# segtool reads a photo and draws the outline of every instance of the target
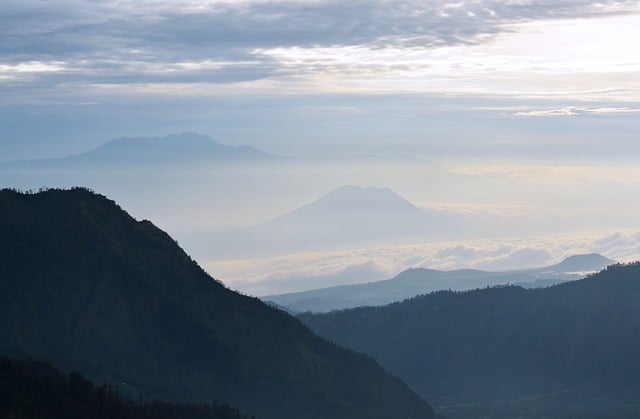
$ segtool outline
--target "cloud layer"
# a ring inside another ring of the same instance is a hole
[[[587,2],[575,0],[551,1],[529,1],[525,0],[417,1],[359,0],[347,2],[334,0],[306,1],[137,1],[97,2],[85,0],[66,0],[53,2],[8,0],[4,3],[0,15],[0,78],[5,85],[33,89],[54,85],[67,87],[92,85],[170,83],[226,83],[299,76],[318,71],[331,72],[385,73],[391,68],[396,71],[422,65],[420,52],[446,47],[481,44],[501,33],[516,30],[510,25],[541,20],[588,18],[636,13],[639,5],[634,1]],[[363,64],[334,61],[342,53],[360,59]],[[376,63],[366,62],[385,50],[394,60],[375,59]]]
[[[220,279],[232,288],[255,295],[265,295],[299,291],[336,285],[359,283],[391,278],[405,269],[419,267],[446,270],[470,268],[493,271],[539,267],[557,263],[569,256],[578,254],[599,253],[611,259],[621,262],[640,260],[640,233],[632,232],[617,232],[601,235],[569,236],[548,236],[543,238],[478,240],[455,243],[434,243],[359,249],[349,251],[288,255],[275,258],[255,260],[211,261],[204,263],[205,268],[214,276]]]

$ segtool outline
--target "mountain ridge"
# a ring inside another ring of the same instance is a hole
[[[637,403],[640,341],[640,263],[625,265],[612,265],[586,278],[545,288],[525,289],[515,286],[503,286],[461,292],[441,291],[380,307],[364,307],[322,314],[302,314],[297,316],[318,333],[348,347],[368,354],[405,380],[414,390],[433,401],[447,417],[456,418],[559,418],[636,418],[640,412],[640,407]]]
[[[389,279],[377,281],[337,286],[290,293],[269,295],[262,297],[265,301],[270,301],[297,312],[311,311],[316,312],[324,312],[362,306],[378,306],[388,304],[431,292],[443,290],[461,291],[490,286],[513,284],[524,287],[548,286],[583,277],[583,272],[594,272],[616,262],[598,254],[569,256],[557,264],[545,267],[510,271],[487,271],[472,269],[460,269],[449,271],[444,271],[426,268],[410,268]]]
[[[222,144],[205,135],[189,132],[184,132],[158,137],[123,137],[110,140],[91,150],[58,158],[54,158],[0,162],[0,166],[15,168],[23,166],[32,167],[42,166],[46,168],[50,166],[66,168],[91,164],[103,166],[129,166],[137,164],[144,164],[148,165],[163,164],[203,163],[209,161],[221,162],[226,161],[243,161],[274,160],[280,157],[247,145],[231,146]]]
[[[63,373],[46,363],[29,360],[16,360],[0,356],[0,393],[2,397],[0,405],[0,418],[65,419],[106,419],[110,418],[127,419],[176,419],[180,418],[201,419],[250,419],[231,407],[213,404],[197,405],[172,404],[155,400],[135,400],[120,393],[112,387],[95,385],[74,371],[68,374]]]

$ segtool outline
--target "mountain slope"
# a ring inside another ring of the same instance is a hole
[[[136,401],[118,394],[110,387],[101,386],[97,387],[76,372],[64,374],[45,363],[10,359],[0,356],[0,418],[61,419],[108,419],[112,418],[125,419],[249,419],[228,406],[171,404],[157,401]]]
[[[46,360],[63,369],[75,368],[96,382],[114,383],[155,398],[199,403],[217,401],[227,403],[260,418],[387,418],[398,417],[431,418],[434,412],[398,379],[389,375],[368,358],[342,349],[316,336],[288,314],[269,307],[258,300],[234,293],[215,281],[184,253],[170,237],[147,221],[137,222],[108,199],[82,189],[66,191],[52,190],[29,196],[4,189],[0,194],[0,354]]]
[[[570,417],[615,417],[634,418],[640,415],[639,393],[640,350],[640,263],[629,266],[611,266],[597,275],[548,288],[526,290],[519,287],[501,287],[465,292],[439,292],[383,307],[355,309],[321,315],[304,314],[299,317],[316,332],[350,348],[369,354],[453,418]]]
[[[515,284],[526,288],[552,285],[569,280],[579,279],[584,276],[583,272],[596,271],[616,262],[599,255],[598,254],[572,256],[553,266],[527,270],[492,272],[468,269],[448,271],[443,271],[421,268],[409,269],[400,273],[392,279],[359,284],[338,286],[293,293],[265,296],[263,300],[273,302],[296,312],[312,311],[320,312],[365,306],[375,306],[388,304],[431,292],[443,290],[461,291],[498,285]]]

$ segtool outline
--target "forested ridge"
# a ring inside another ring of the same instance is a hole
[[[108,383],[121,391],[151,399],[197,403],[224,403],[261,419],[299,418],[304,419],[354,419],[431,418],[434,414],[430,406],[413,392],[399,379],[386,372],[370,358],[341,348],[317,336],[285,312],[269,307],[258,299],[235,293],[213,279],[184,252],[171,237],[148,221],[136,221],[108,198],[81,188],[69,190],[50,190],[29,194],[8,190],[0,192],[0,355],[48,361],[65,371],[77,370],[97,384]]]
[[[615,417],[634,418],[640,416],[640,380],[640,281],[640,263],[625,265],[614,265],[588,278],[542,289],[524,289],[513,285],[463,292],[441,291],[382,307],[359,308],[319,315],[305,314],[298,316],[317,333],[355,350],[369,354],[452,417],[532,417]]]
[[[87,380],[79,373],[74,371],[68,374],[62,373],[47,363],[28,360],[16,360],[0,356],[0,417],[4,419],[14,418],[33,419],[109,419],[113,418],[126,419],[249,419],[231,407],[214,404],[194,405],[171,403],[154,400],[150,401],[128,397],[119,393],[110,386],[104,385],[97,386]]]

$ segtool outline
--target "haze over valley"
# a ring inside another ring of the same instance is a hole
[[[635,199],[632,191],[638,178],[636,167],[540,166],[525,162],[523,166],[487,167],[487,162],[428,161],[420,159],[371,157],[305,158],[271,154],[250,146],[226,146],[202,134],[184,133],[154,138],[120,138],[83,153],[52,159],[4,162],[0,166],[2,186],[35,189],[44,186],[66,186],[83,185],[107,194],[128,206],[136,217],[152,219],[168,231],[208,270],[234,288],[256,296],[389,278],[408,268],[508,270],[541,266],[558,262],[571,255],[596,252],[623,262],[640,256],[640,244],[635,213],[625,210]]]
[[[432,0],[115,0],[4,0],[0,9],[0,418],[71,419],[123,417],[129,419],[458,419],[637,419],[640,415],[638,309],[640,305],[640,76],[640,2],[633,0]]]

